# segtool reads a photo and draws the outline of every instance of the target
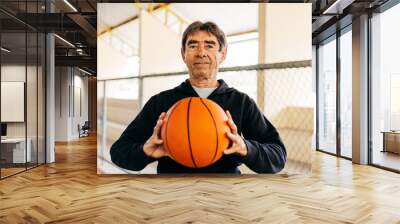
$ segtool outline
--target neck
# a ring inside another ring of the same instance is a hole
[[[201,79],[189,78],[191,85],[200,88],[214,88],[219,86],[219,82],[215,79]]]

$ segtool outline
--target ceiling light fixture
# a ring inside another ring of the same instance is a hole
[[[78,67],[78,71],[79,70],[84,73],[90,76],[91,76],[93,75],[89,72]]]
[[[322,14],[326,15],[327,14],[342,14],[344,9],[354,2],[356,0],[337,0],[327,8]]]
[[[75,48],[75,45],[65,39],[60,36],[56,34],[53,35],[55,36],[62,41],[68,45],[74,48]]]
[[[78,10],[69,2],[67,1],[69,0],[64,0],[65,3],[72,9],[74,10],[72,11],[78,12]]]
[[[79,48],[77,48],[76,51],[78,54],[79,55],[83,55],[84,54],[83,49]]]
[[[3,51],[7,53],[10,53],[12,51],[4,47],[1,47],[1,51]]]

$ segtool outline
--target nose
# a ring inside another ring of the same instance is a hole
[[[200,57],[205,57],[207,54],[205,47],[203,45],[199,45],[197,49],[197,56]]]

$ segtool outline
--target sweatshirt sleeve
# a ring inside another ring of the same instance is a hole
[[[159,115],[156,106],[155,97],[152,97],[145,105],[141,111],[137,116],[128,126],[117,141],[112,145],[110,150],[111,158],[112,162],[122,168],[131,170],[135,171],[139,171],[146,167],[150,163],[157,160],[153,158],[146,155],[143,150],[143,146],[144,144],[152,134],[154,126],[155,126]]]
[[[248,151],[247,155],[243,158],[243,162],[253,171],[259,173],[276,173],[284,168],[286,160],[286,149],[275,127],[268,121],[264,115],[258,108],[255,102],[249,97],[244,111],[242,126],[242,132],[246,146]]]

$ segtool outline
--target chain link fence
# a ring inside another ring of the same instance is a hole
[[[315,97],[314,81],[310,61],[295,62],[221,68],[217,78],[222,79],[229,85],[248,95],[256,101],[259,107],[278,130],[287,149],[288,160],[282,173],[310,173],[313,157]],[[156,173],[157,162],[149,164],[144,170],[137,172],[122,169],[111,162],[109,150],[111,146],[120,136],[125,129],[141,110],[141,106],[152,96],[162,91],[173,88],[188,78],[188,74],[184,72],[174,73],[157,74],[140,77],[135,77],[105,80],[98,80],[98,165],[98,173],[105,174],[127,173],[140,174],[147,174]],[[254,173],[244,165],[240,167],[243,174]]]

